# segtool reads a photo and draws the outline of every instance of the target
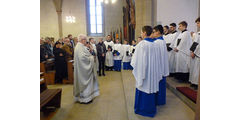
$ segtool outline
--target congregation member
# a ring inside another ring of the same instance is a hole
[[[187,81],[189,80],[189,76],[190,58],[190,48],[192,44],[192,42],[191,35],[189,31],[187,31],[187,26],[188,24],[184,21],[183,21],[179,23],[179,30],[181,31],[176,40],[174,45],[175,59],[175,70],[176,74],[175,78],[181,81]]]
[[[45,39],[45,41],[44,46],[46,51],[48,55],[48,58],[53,58],[54,56],[53,51],[53,47],[51,41],[47,36]]]
[[[92,101],[95,97],[100,95],[97,77],[94,71],[94,57],[91,53],[86,46],[87,46],[87,39],[85,35],[79,35],[79,41],[77,44],[75,48],[74,57],[74,83],[73,88],[74,98],[76,102],[78,102],[86,104],[93,102]]]
[[[199,83],[198,79],[199,81],[200,67],[200,32],[201,31],[197,32],[196,36],[195,34],[194,42],[191,47],[190,49],[191,53],[191,61],[190,72],[189,81],[195,89],[197,89],[198,81]],[[197,27],[200,31],[200,18],[197,18],[195,22],[197,25]]]
[[[161,69],[161,73],[158,74],[161,74],[161,78],[162,78],[159,83],[159,91],[157,93],[157,98],[158,100],[156,102],[157,105],[162,105],[166,104],[166,78],[169,74],[169,70],[168,55],[167,49],[166,42],[164,39],[163,35],[165,34],[166,35],[164,32],[164,30],[162,26],[163,25],[158,25],[153,28],[154,37],[156,40],[154,41],[157,45],[160,55],[160,58],[158,60],[159,63],[157,64],[160,64]]]
[[[105,76],[105,71],[104,73],[105,69],[104,70],[105,65],[106,47],[104,43],[103,44],[103,39],[101,38],[100,37],[98,43],[96,47],[97,49],[97,54],[99,66],[98,64],[99,68],[98,69],[98,75],[101,76],[101,75]]]
[[[66,54],[66,52],[62,49],[62,45],[61,43],[57,41],[55,44],[54,49],[55,65],[55,71],[56,69],[55,78],[55,83],[62,83],[63,79],[67,77],[67,63],[65,58]]]
[[[46,61],[48,58],[48,54],[46,50],[45,49],[44,44],[44,40],[42,39],[40,39],[40,62]]]
[[[74,41],[72,37],[72,34],[69,34],[68,37],[70,41],[72,49],[73,48],[74,50],[75,45]]]
[[[70,40],[67,36],[64,41],[64,44],[62,48],[66,53],[66,61],[73,60],[73,49],[71,45]]]
[[[114,66],[114,70],[117,71],[121,71],[121,67],[123,55],[123,52],[121,43],[119,43],[119,39],[116,39],[116,42],[113,47],[113,52]]]
[[[131,68],[130,61],[131,63],[131,59],[130,52],[129,54],[130,48],[132,46],[129,45],[127,40],[124,40],[124,44],[122,45],[122,49],[123,53],[122,51],[123,55],[122,61],[123,63],[123,70],[130,70]]]
[[[106,47],[107,52],[106,55],[106,59],[105,63],[106,67],[106,70],[112,70],[113,68],[113,50],[112,52],[114,44],[112,40],[110,35],[108,35],[106,39],[106,41],[104,41],[104,43]]]
[[[171,77],[175,76],[175,52],[173,50],[175,42],[179,34],[176,29],[176,27],[177,27],[175,23],[171,23],[170,25],[169,32],[170,32],[167,42],[168,40],[167,45],[167,47],[169,59],[169,68],[170,76],[173,76]]]
[[[154,42],[154,41],[158,39],[151,39],[150,36],[152,33],[152,28],[149,26],[144,26],[142,29],[141,34],[143,39],[136,47],[136,49],[132,58],[131,63],[133,70],[132,72],[136,80],[135,102],[134,109],[135,113],[141,115],[150,117],[154,117],[156,113],[156,107],[159,103],[158,94],[157,94],[160,88],[159,87],[159,83],[163,78],[163,76],[161,70],[163,69],[162,66],[159,61],[161,57],[162,57],[159,48],[160,48],[158,43]]]

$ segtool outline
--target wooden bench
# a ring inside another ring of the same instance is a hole
[[[44,76],[46,84],[50,85],[56,83],[54,82],[55,78],[55,72],[56,71],[52,70],[52,68],[54,64],[54,62],[52,61],[47,61],[49,62],[43,61],[45,62],[41,62],[40,65],[40,72],[44,72]]]
[[[67,63],[68,75],[68,80],[63,80],[63,83],[66,84],[73,84],[74,77],[73,76],[74,67],[73,64],[74,61],[73,60],[69,60]]]
[[[61,104],[61,97],[62,89],[48,89],[44,79],[43,77],[40,81],[40,111],[42,111],[48,108],[49,107],[60,108]]]

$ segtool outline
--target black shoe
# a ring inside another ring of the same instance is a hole
[[[101,74],[98,75],[101,76]]]
[[[105,74],[103,72],[103,76],[105,76]]]

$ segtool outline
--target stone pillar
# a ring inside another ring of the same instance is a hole
[[[62,26],[62,6],[63,0],[53,0],[53,2],[55,6],[58,17],[58,21],[59,33],[59,37],[63,37]]]

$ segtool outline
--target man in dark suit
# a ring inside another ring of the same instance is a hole
[[[102,70],[102,75],[105,76],[104,70],[105,62],[106,51],[106,47],[104,43],[103,44],[103,39],[101,38],[99,38],[99,42],[96,47],[97,49],[97,53],[99,64],[99,76],[101,76],[101,72]]]

